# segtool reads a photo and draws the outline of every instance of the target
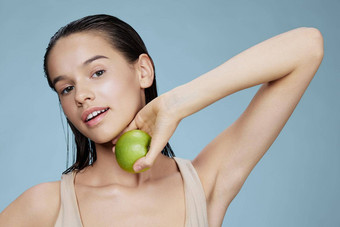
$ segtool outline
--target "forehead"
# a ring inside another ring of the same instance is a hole
[[[47,62],[49,74],[52,75],[61,71],[66,71],[70,70],[70,66],[75,67],[83,64],[87,60],[92,57],[96,55],[101,55],[109,57],[120,55],[113,47],[109,42],[105,36],[99,32],[82,32],[80,33],[76,33],[59,39],[51,50]]]

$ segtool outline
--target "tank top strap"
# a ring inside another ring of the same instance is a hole
[[[183,159],[175,157],[175,160],[178,166],[182,176],[184,183],[185,200],[186,208],[186,216],[185,227],[208,227],[208,223],[206,201],[204,190],[198,175],[190,160]]]
[[[76,198],[74,187],[74,180],[76,172],[74,171],[67,174],[63,174],[61,177],[60,191],[61,201],[61,205],[58,217],[55,226],[56,227],[70,226],[75,227],[82,227],[82,225]]]

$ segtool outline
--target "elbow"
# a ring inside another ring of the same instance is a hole
[[[314,28],[309,28],[311,34],[310,34],[313,44],[313,55],[321,62],[323,58],[324,54],[324,42],[323,37],[321,33],[318,29]]]
[[[304,42],[307,46],[307,53],[309,57],[310,58],[306,58],[309,59],[317,64],[320,64],[323,58],[324,54],[324,44],[323,37],[320,31],[316,28],[311,27],[309,28],[303,28],[304,36]]]

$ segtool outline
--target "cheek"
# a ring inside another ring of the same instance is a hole
[[[119,95],[123,92],[123,88],[122,83],[119,83],[119,81],[114,80],[110,80],[108,81],[104,81],[102,84],[101,83],[97,92],[100,96],[104,96],[110,100],[110,99],[113,100],[119,97]]]
[[[60,102],[62,109],[65,115],[69,120],[73,121],[74,117],[73,115],[76,115],[71,113],[75,112],[75,110],[72,110],[72,105],[70,101],[71,100],[64,100]]]
[[[117,80],[113,80],[108,81],[101,85],[101,87],[99,91],[98,91],[100,95],[101,96],[105,97],[105,100],[109,101],[112,106],[112,108],[126,106],[131,108],[133,107],[140,108],[141,103],[141,89],[138,83],[134,78],[130,78],[123,80],[118,80],[120,78],[117,78]]]

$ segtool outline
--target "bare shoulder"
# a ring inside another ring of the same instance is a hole
[[[32,187],[27,190],[23,193],[4,210],[0,215],[0,226],[54,226],[59,211],[60,203],[60,181],[56,181],[54,182],[48,182],[39,184]]]

